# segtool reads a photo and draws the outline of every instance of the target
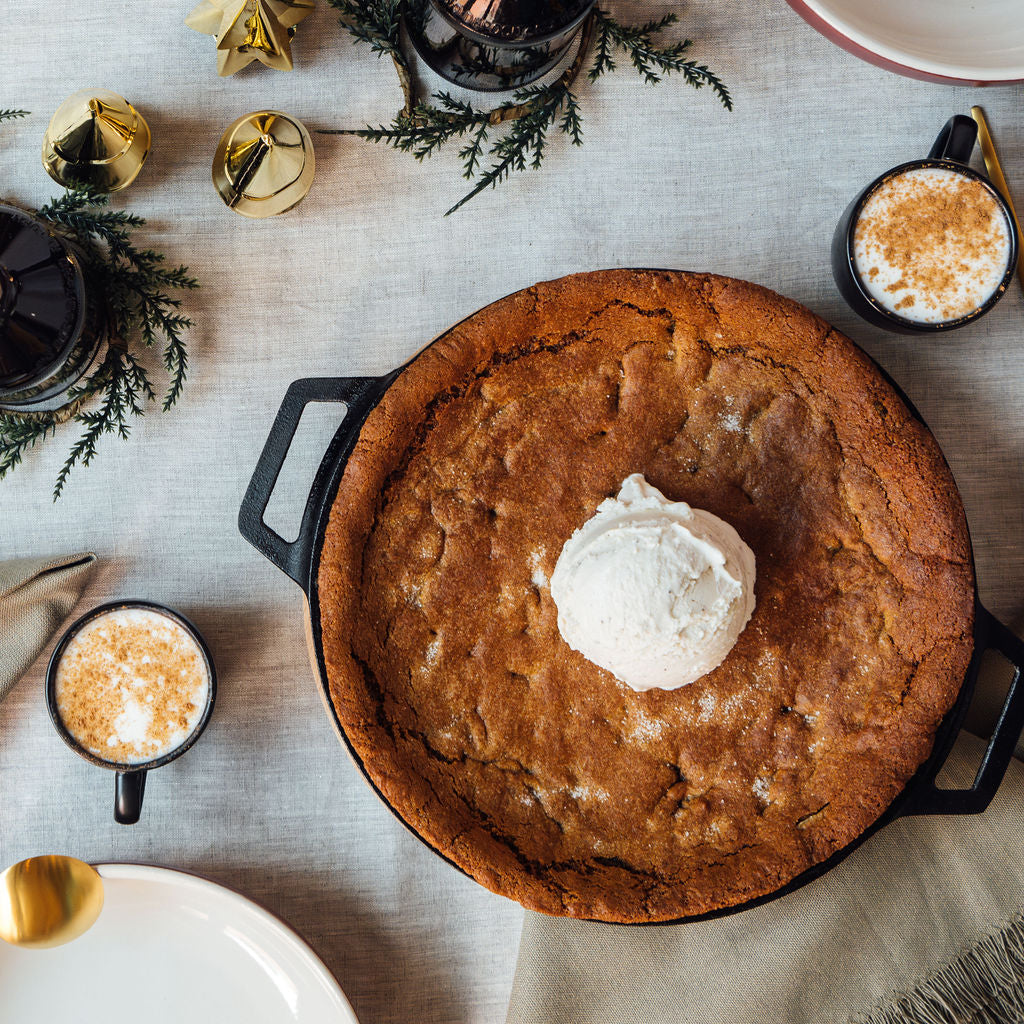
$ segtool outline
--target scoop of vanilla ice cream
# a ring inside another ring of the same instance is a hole
[[[719,665],[737,641],[754,608],[755,558],[733,527],[711,513],[669,500],[638,473],[625,479],[618,495],[601,503],[592,517],[565,542],[550,580],[550,590],[557,607],[559,632],[570,646],[635,690],[674,689],[691,683]]]

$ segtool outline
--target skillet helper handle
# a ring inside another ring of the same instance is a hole
[[[946,789],[936,786],[933,778],[905,814],[973,814],[983,812],[992,800],[1007,770],[1024,726],[1024,642],[980,605],[977,638],[979,649],[994,649],[1004,656],[1013,667],[1013,675],[998,719],[978,769],[973,785],[967,789]]]
[[[298,536],[294,542],[287,542],[264,522],[264,514],[306,406],[313,402],[343,402],[349,407],[345,418],[355,424],[350,429],[359,429],[358,417],[351,415],[378,383],[377,378],[301,378],[290,385],[272,427],[240,507],[238,524],[241,535],[306,591],[311,556],[315,541],[316,517],[325,483],[319,472],[313,485],[303,513]]]

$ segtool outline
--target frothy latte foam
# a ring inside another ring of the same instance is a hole
[[[140,764],[159,758],[184,744],[198,725],[209,700],[210,678],[203,652],[190,632],[172,618],[147,608],[125,608],[110,611],[87,622],[68,643],[58,665],[54,688],[59,716],[74,739],[97,758],[121,764]]]
[[[909,321],[925,324],[943,323],[964,317],[983,306],[1000,286],[1011,258],[1011,233],[1002,207],[983,183],[949,168],[912,168],[884,182],[865,202],[854,229],[854,269],[868,294],[885,309]]]

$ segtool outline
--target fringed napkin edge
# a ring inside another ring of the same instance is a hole
[[[887,999],[885,1005],[877,1007],[864,1016],[854,1018],[853,1024],[1020,1024],[1024,1019],[1024,913],[1019,913],[996,932],[979,941],[951,963],[921,980],[911,989]]]

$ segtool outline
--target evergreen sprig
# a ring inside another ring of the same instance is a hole
[[[456,211],[489,186],[494,187],[513,172],[541,168],[549,131],[555,127],[569,136],[573,145],[580,146],[583,142],[581,117],[577,98],[566,84],[551,86],[531,86],[518,90],[514,95],[515,103],[528,109],[509,123],[507,130],[493,142],[488,152],[492,163],[484,170],[479,170],[490,121],[483,121],[469,144],[461,150],[464,177],[471,180],[477,175],[472,189],[447,211],[446,216]]]
[[[417,160],[423,160],[448,141],[462,136],[472,128],[477,127],[485,131],[488,123],[488,112],[475,111],[469,104],[457,100],[447,93],[439,93],[435,95],[438,106],[422,103],[417,104],[409,117],[400,113],[389,126],[380,125],[376,127],[368,126],[357,133],[362,137],[372,142],[386,142],[400,151],[412,152]]]
[[[58,475],[52,496],[58,498],[74,465],[88,465],[96,454],[98,441],[104,434],[114,433],[126,440],[130,434],[130,417],[144,415],[146,405],[158,398],[148,373],[131,348],[140,344],[147,348],[162,345],[162,362],[170,378],[160,407],[167,412],[179,398],[189,369],[185,335],[193,324],[180,310],[182,300],[171,292],[199,287],[185,266],[165,266],[163,253],[134,245],[132,231],[145,225],[145,219],[123,211],[109,210],[107,195],[90,189],[75,189],[41,207],[38,213],[80,248],[90,293],[100,298],[108,349],[99,367],[81,384],[69,389],[67,406],[62,410],[24,414],[0,413],[0,480],[21,462],[26,452],[51,434],[69,417],[85,429],[71,450]],[[87,402],[99,398],[95,408],[87,408]]]
[[[328,0],[341,13],[343,23],[356,42],[369,43],[376,53],[393,57],[406,95],[406,107],[387,125],[368,125],[359,129],[321,130],[325,134],[347,134],[413,154],[418,161],[429,157],[453,140],[470,136],[459,152],[464,177],[474,181],[472,189],[444,214],[450,215],[488,187],[494,187],[514,172],[541,167],[549,133],[557,131],[567,135],[573,145],[583,145],[581,106],[571,87],[574,75],[564,75],[548,85],[532,85],[515,91],[512,102],[483,111],[442,91],[433,94],[430,102],[415,102],[400,44],[400,19],[422,16],[420,0]],[[660,46],[655,37],[679,20],[674,12],[637,26],[623,25],[598,7],[594,7],[594,53],[587,76],[591,83],[617,68],[615,53],[621,49],[647,84],[657,84],[665,75],[678,74],[694,89],[709,86],[727,110],[734,109],[729,89],[707,66],[685,58],[693,42],[688,39]],[[491,131],[504,125],[503,134],[491,141]]]
[[[672,12],[657,20],[638,26],[623,26],[599,8],[595,8],[596,28],[595,60],[588,74],[589,81],[594,81],[604,73],[615,70],[616,65],[612,55],[615,47],[625,50],[638,74],[642,76],[647,84],[658,84],[664,75],[679,73],[696,90],[708,84],[727,111],[733,109],[731,95],[723,82],[705,66],[684,58],[693,42],[688,39],[660,48],[652,37],[678,22],[678,16]]]
[[[328,0],[329,4],[339,12],[343,24],[356,41],[368,44],[378,56],[398,56],[404,61],[400,48],[400,27],[404,4],[403,0]]]
[[[0,122],[21,118],[28,116],[29,112],[25,110],[17,109],[0,109]]]
[[[339,12],[342,24],[353,38],[353,43],[366,43],[379,58],[389,56],[394,64],[405,99],[403,110],[399,116],[409,116],[416,104],[415,90],[409,66],[401,46],[401,27],[403,19],[422,26],[426,15],[426,0],[328,0],[329,4]]]

